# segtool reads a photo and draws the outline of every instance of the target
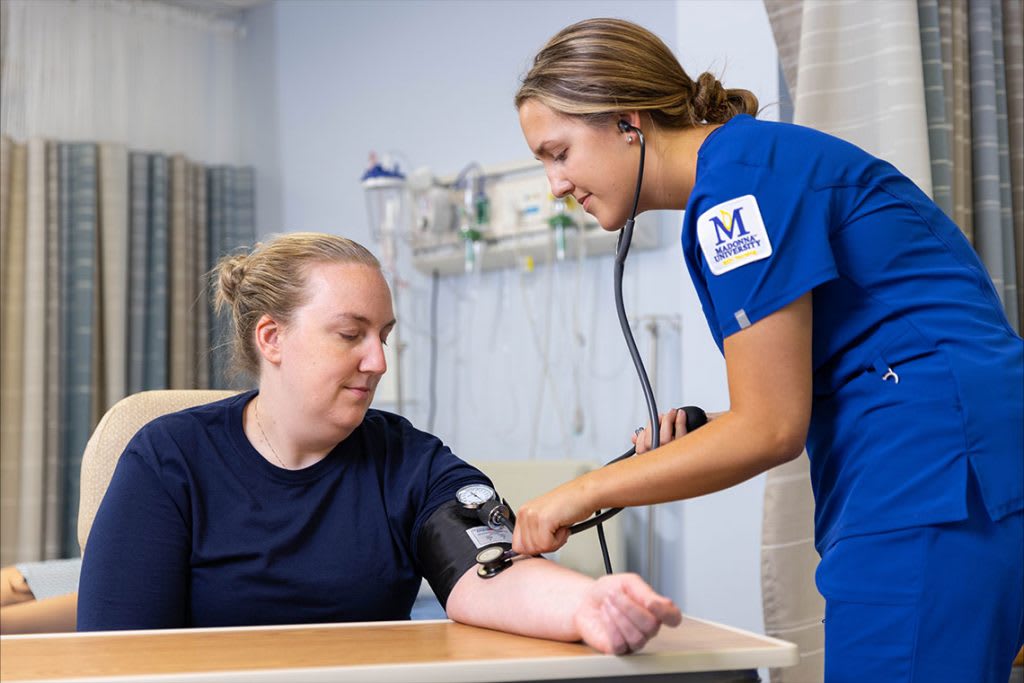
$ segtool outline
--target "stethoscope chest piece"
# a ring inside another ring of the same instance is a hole
[[[482,578],[492,578],[512,565],[512,558],[515,554],[506,550],[500,546],[489,546],[479,551],[476,558],[478,564],[477,573]]]

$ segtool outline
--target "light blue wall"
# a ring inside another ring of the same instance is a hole
[[[249,11],[244,60],[250,65],[244,90],[254,121],[246,133],[260,180],[260,232],[308,229],[344,234],[372,247],[359,180],[370,150],[398,152],[410,167],[428,166],[440,175],[452,174],[474,159],[485,166],[530,158],[510,100],[535,51],[562,26],[589,16],[620,16],[648,26],[673,47],[692,76],[711,66],[728,85],[752,88],[766,102],[775,98],[775,52],[761,1],[650,0],[635,3],[509,0],[500,2],[396,1],[307,2],[288,0]],[[614,315],[610,257],[523,273],[512,270],[446,278],[441,282],[437,421],[434,430],[460,455],[485,467],[488,459],[569,457],[603,462],[627,449],[629,434],[647,415]],[[759,569],[761,479],[702,500],[663,506],[657,510],[658,548],[657,585],[692,614],[761,631]],[[630,255],[625,280],[625,300],[630,315],[680,320],[681,328],[660,324],[658,361],[650,359],[661,409],[692,402],[717,411],[728,407],[723,363],[711,340],[681,259],[678,244],[679,213],[654,219],[663,247]],[[426,427],[430,280],[411,268],[406,248],[402,253],[399,321],[403,331],[403,388],[410,401],[404,412],[419,426]],[[645,512],[631,510],[625,520],[635,539],[630,548],[631,567],[646,571]],[[635,331],[641,351],[648,354],[653,338],[642,325]]]
[[[243,163],[256,167],[256,210],[257,234],[261,235],[280,230],[283,224],[282,215],[283,190],[281,181],[283,174],[280,157],[280,146],[285,135],[279,121],[278,75],[277,20],[273,5],[268,5],[257,11],[247,12],[245,16],[245,32],[239,43],[239,53],[237,61],[239,77],[238,89],[241,105],[238,110],[244,113],[237,124],[241,127]]]

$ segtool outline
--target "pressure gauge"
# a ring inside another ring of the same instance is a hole
[[[491,487],[484,484],[472,484],[461,487],[456,493],[456,499],[460,503],[464,510],[469,511],[473,513],[487,503],[496,499],[496,493]]]
[[[490,486],[483,484],[472,484],[460,488],[456,493],[457,500],[460,505],[460,512],[464,517],[477,519],[492,529],[497,530],[503,528],[513,531],[512,514],[508,506],[498,499],[496,493]]]

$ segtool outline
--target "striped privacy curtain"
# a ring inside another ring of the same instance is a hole
[[[889,161],[931,195],[972,241],[1000,292],[1008,318],[1018,331],[1022,312],[1020,280],[1024,205],[1022,167],[1022,0],[892,0],[885,2],[861,2],[857,0],[765,0],[795,121],[840,136]],[[800,665],[771,672],[772,681],[814,682],[823,679],[823,601],[813,584],[818,557],[813,548],[813,504],[806,456],[767,473],[763,519],[762,582],[766,631],[800,645]]]
[[[106,409],[125,395],[146,389],[226,387],[224,324],[213,315],[204,276],[220,256],[254,240],[254,178],[252,168],[207,167],[178,156],[133,152],[120,145],[31,140],[24,145],[3,137],[0,185],[0,263],[2,267],[2,408],[0,420],[0,564],[77,555],[76,522],[81,454],[92,430]]]
[[[934,179],[934,199],[968,236],[993,280],[1012,326],[1020,333],[1024,310],[1024,260],[1024,101],[1024,74],[1022,0],[918,0],[932,171]]]

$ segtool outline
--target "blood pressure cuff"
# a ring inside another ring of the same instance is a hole
[[[455,585],[465,572],[476,564],[476,555],[482,548],[493,545],[499,545],[506,549],[511,547],[511,542],[495,541],[496,538],[507,538],[508,533],[504,531],[494,532],[474,516],[467,516],[459,501],[453,500],[441,505],[422,525],[417,538],[417,553],[421,569],[442,607],[446,608],[448,598]]]

